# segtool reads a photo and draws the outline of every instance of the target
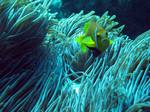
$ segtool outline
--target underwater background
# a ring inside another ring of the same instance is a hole
[[[106,10],[110,12],[110,14],[114,14],[118,17],[118,21],[122,24],[125,24],[126,26],[124,33],[132,37],[131,38],[133,39],[140,34],[150,28],[150,1],[148,0],[61,0],[57,0],[57,5],[56,4],[55,5],[56,1],[53,5],[55,11],[60,12],[60,15],[57,16],[61,18],[63,17],[67,17],[73,12],[79,13],[82,9],[83,10],[86,12],[93,10],[95,11],[97,15],[102,15]]]
[[[0,112],[150,112],[150,0],[0,0]]]

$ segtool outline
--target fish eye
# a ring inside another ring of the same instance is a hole
[[[108,39],[103,39],[102,42],[103,44],[107,45],[109,43]]]

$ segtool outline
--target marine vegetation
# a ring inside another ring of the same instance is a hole
[[[94,10],[86,14],[82,11],[76,14],[74,13],[67,18],[57,19],[57,13],[51,13],[51,0],[26,0],[29,2],[23,2],[24,0],[18,1],[20,0],[0,0],[0,78],[0,111],[3,112],[142,112],[149,112],[150,108],[150,30],[149,30],[138,36],[135,40],[131,40],[128,36],[122,33],[122,29],[126,28],[118,23],[115,15],[109,15],[107,10],[102,16],[95,15]],[[98,53],[98,55],[94,56],[95,49]]]

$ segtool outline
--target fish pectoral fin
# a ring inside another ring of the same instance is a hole
[[[89,47],[95,47],[97,45],[95,43],[90,36],[88,36],[82,40],[83,41],[81,42]]]
[[[112,45],[113,44],[113,40],[109,40],[109,44]]]
[[[87,51],[87,47],[83,44],[81,44],[81,49],[83,53],[86,53]]]

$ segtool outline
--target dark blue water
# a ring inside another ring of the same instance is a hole
[[[124,33],[130,36],[130,38],[134,39],[137,36],[150,28],[150,1],[148,0],[62,0],[62,6],[58,8],[56,5],[55,10],[62,14],[59,15],[60,19],[62,17],[68,17],[71,13],[75,12],[77,13],[81,11],[82,10],[84,10],[84,12],[89,12],[92,10],[94,10],[95,11],[97,15],[101,16],[104,12],[108,10],[111,15],[116,15],[118,20],[120,24],[125,24],[126,26]]]

